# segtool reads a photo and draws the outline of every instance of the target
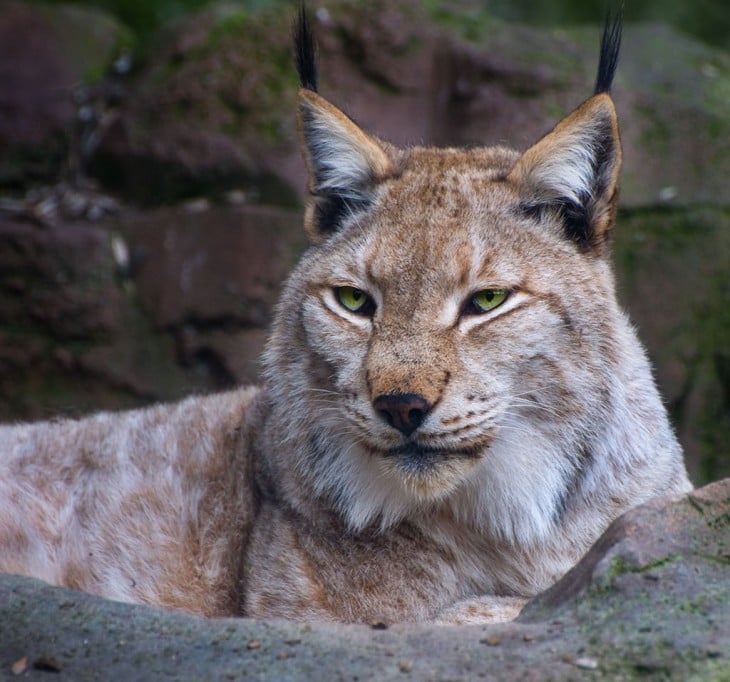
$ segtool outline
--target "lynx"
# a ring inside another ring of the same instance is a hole
[[[621,155],[616,113],[609,93],[620,44],[620,20],[606,22],[595,93],[523,154],[503,147],[399,149],[370,135],[317,92],[313,37],[303,11],[295,34],[299,75],[298,126],[310,183],[304,223],[310,245],[284,286],[265,354],[262,385],[136,411],[0,428],[0,569],[123,601],[157,605],[211,616],[234,615],[351,622],[386,621],[487,622],[514,618],[526,600],[550,586],[574,565],[617,515],[655,496],[685,493],[692,488],[642,347],[617,301],[610,259]]]

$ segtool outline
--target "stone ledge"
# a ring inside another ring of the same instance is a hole
[[[16,576],[0,576],[0,677],[10,674],[14,664],[22,679],[46,679],[50,670],[58,680],[114,679],[119,681],[160,678],[175,680],[225,679],[270,680],[438,679],[535,680],[620,679],[724,679],[730,666],[730,478],[698,490],[683,499],[660,499],[638,508],[616,521],[583,561],[556,586],[532,602],[518,621],[504,625],[439,627],[422,625],[397,625],[387,629],[319,623],[306,624],[246,619],[205,619],[160,609],[116,603]]]

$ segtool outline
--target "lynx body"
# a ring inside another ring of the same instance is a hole
[[[608,92],[618,50],[619,30],[615,25],[605,31],[596,93],[524,154],[504,148],[451,149],[395,148],[370,136],[317,93],[310,35],[304,17],[299,24],[299,128],[310,180],[305,226],[311,244],[284,287],[265,355],[262,386],[128,413],[0,428],[0,570],[29,575],[115,599],[182,609],[207,615],[240,615],[299,619],[479,622],[514,618],[524,601],[559,580],[618,515],[655,496],[688,492],[691,486],[642,346],[617,302],[609,254],[621,154],[615,110]]]

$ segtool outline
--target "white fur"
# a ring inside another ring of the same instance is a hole
[[[563,143],[553,154],[531,168],[527,180],[529,186],[536,190],[535,200],[548,202],[552,200],[565,198],[577,204],[581,204],[593,197],[595,184],[595,165],[596,147],[595,132],[589,127],[575,131],[572,135],[564,137]]]
[[[333,192],[346,199],[359,200],[367,198],[372,169],[367,156],[360,145],[353,138],[341,121],[332,117],[316,117],[308,131],[308,144],[313,164],[317,167],[317,181],[316,190],[320,192]]]

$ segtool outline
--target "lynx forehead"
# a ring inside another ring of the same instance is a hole
[[[0,568],[126,601],[149,603],[207,614],[354,621],[500,621],[514,617],[526,600],[561,577],[619,514],[654,496],[690,490],[680,451],[634,331],[617,304],[610,259],[621,153],[616,114],[609,92],[618,54],[621,22],[609,23],[604,33],[595,94],[524,153],[498,147],[471,149],[397,148],[368,134],[318,93],[312,34],[302,11],[297,28],[297,61],[302,82],[296,116],[310,184],[304,224],[310,245],[284,286],[265,354],[262,386],[130,413],[0,429]]]

